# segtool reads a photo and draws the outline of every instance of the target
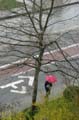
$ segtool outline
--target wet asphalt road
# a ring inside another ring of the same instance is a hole
[[[23,110],[25,108],[29,107],[31,104],[32,96],[33,84],[32,86],[30,85],[29,84],[30,79],[28,78],[20,78],[20,76],[24,76],[28,77],[26,76],[34,77],[34,72],[33,68],[31,71],[27,66],[22,67],[24,68],[18,68],[16,65],[12,68],[11,68],[0,71],[0,102],[1,106],[6,105],[4,104],[8,105],[11,104],[15,105],[18,110]],[[51,95],[52,97],[56,97],[57,96],[62,95],[63,90],[65,86],[64,84],[64,80],[61,74],[57,72],[58,73],[53,73],[56,75],[57,79],[57,83],[54,84],[52,88]],[[41,96],[45,96],[44,84],[45,80],[45,76],[46,76],[45,74],[40,72],[38,83],[38,95],[37,97],[39,102],[42,98]],[[79,53],[79,45],[78,45],[74,47],[70,47],[66,50],[67,49],[64,49],[66,53],[67,52],[72,51],[70,52],[71,56],[76,55],[78,55],[79,57],[78,51]],[[54,57],[57,59],[59,58],[61,60],[63,58],[60,53],[60,58],[58,52],[53,52],[55,53],[51,53],[56,56]],[[72,64],[76,66],[78,69],[79,62],[79,58],[78,61],[76,61],[75,60]],[[53,70],[55,69],[55,68],[54,64],[49,67]],[[45,54],[44,58],[46,57],[51,58],[46,55]],[[23,72],[25,71],[25,73],[21,73]],[[19,81],[19,83],[15,83],[17,82]],[[77,62],[77,64],[75,63]],[[65,66],[67,67],[67,65]],[[63,67],[62,69],[64,69]],[[68,71],[69,69],[68,67]],[[13,91],[15,92],[12,92]],[[68,66],[69,67],[69,65]]]
[[[28,83],[29,79],[25,78],[21,79],[23,78],[18,78],[18,76],[23,76],[21,75],[25,76],[29,76],[30,74],[30,72],[27,73],[15,76],[9,77],[8,76],[5,80],[1,80],[0,82],[0,86],[2,86],[10,83],[15,82],[19,80],[20,82],[20,80],[24,80],[23,82],[16,85],[17,87],[17,89],[12,88],[11,86],[3,89],[0,88],[0,102],[1,106],[8,105],[12,105],[14,106],[15,104],[15,108],[19,109],[17,110],[22,110],[30,106],[31,106],[32,92],[32,90],[33,86],[29,86]],[[64,87],[62,79],[60,75],[60,74],[57,73],[56,75],[57,77],[57,81],[58,79],[57,83],[54,84],[52,88],[51,95],[52,96],[54,97],[60,95],[62,92]],[[37,97],[38,101],[42,100],[41,96],[44,96],[45,94],[44,85],[45,79],[45,75],[44,73],[40,73],[39,77],[38,86],[38,95]],[[15,90],[22,91],[22,86],[25,86],[27,90],[25,93],[15,93],[11,92],[11,90]]]
[[[17,77],[20,75],[14,76],[10,76],[9,74],[9,76],[2,78],[0,78],[0,86],[2,86],[10,83],[15,82],[19,80],[23,80],[23,82],[16,85],[17,87],[17,89],[11,88],[13,87],[9,87],[2,89],[0,87],[0,102],[1,106],[12,104],[16,104],[16,107],[20,110],[21,110],[25,108],[30,106],[31,105],[32,91],[33,86],[30,87],[28,84],[28,79],[23,79]],[[48,31],[57,31],[55,32],[61,34],[62,30],[66,31],[69,27],[69,30],[71,30],[68,34],[66,33],[62,36],[60,41],[59,42],[61,47],[64,47],[70,45],[74,43],[78,43],[79,41],[79,21],[79,15],[78,17],[74,17],[74,20],[70,19],[70,21],[66,21],[65,23],[61,23],[61,22],[54,26],[52,28],[52,25]],[[15,51],[20,50],[25,52],[23,53],[28,53],[29,49],[25,47],[12,46],[4,45],[1,44],[0,49],[0,56],[4,55],[1,53],[5,53],[6,54],[6,58],[5,56],[0,58],[0,65],[8,64],[9,63],[13,62],[17,60],[21,57],[26,57]],[[63,84],[63,80],[60,74],[58,73],[56,74],[58,81],[52,88],[51,95],[52,96],[56,96],[62,94],[62,93],[64,86]],[[45,79],[45,74],[41,73],[40,73],[39,77],[38,90],[38,101],[41,100],[41,95],[45,95],[44,85]],[[22,18],[18,18],[10,20],[8,20],[0,22],[0,25],[6,25],[8,23],[12,24],[14,27],[18,24],[22,24],[22,19],[24,23],[25,22],[25,18],[23,16]],[[4,35],[5,36],[6,34],[10,36],[14,36],[14,39],[17,32],[11,33],[14,32],[6,29],[5,30],[4,32],[4,27],[0,26],[0,35]],[[63,16],[62,14],[63,19],[62,20],[72,18],[74,16],[72,10],[72,6],[69,11],[69,13],[63,13]],[[27,87],[27,92],[25,91],[26,92],[22,94],[20,93],[15,93],[11,92],[11,90],[15,90],[22,91],[22,87],[23,85],[26,89]],[[77,14],[78,16],[79,12],[77,9],[79,9],[79,7],[77,4],[77,8],[75,5],[74,10],[76,16]],[[59,17],[59,21],[61,21],[61,16],[59,16],[61,10],[57,12],[58,16],[53,22],[56,22],[56,19],[57,21]],[[29,76],[34,76],[34,74],[30,75],[30,72],[27,73],[29,74],[20,74],[22,75]],[[23,38],[20,34],[19,38],[22,39],[25,39],[26,41],[26,36],[23,36]],[[67,9],[66,7],[64,11],[68,11],[68,7]],[[3,40],[3,38],[0,38],[0,41],[4,41]],[[8,42],[9,41],[8,39],[4,39],[5,40]],[[17,53],[20,57],[18,59],[17,55]],[[50,41],[52,37],[49,36]],[[53,47],[54,46],[51,46],[51,50]],[[16,38],[18,38],[18,36],[17,34]],[[61,32],[60,30],[59,28],[61,28]],[[73,24],[74,22],[74,26]],[[73,25],[73,29],[72,27]],[[15,56],[12,56],[13,55]]]

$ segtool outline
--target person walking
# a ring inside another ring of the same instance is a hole
[[[47,81],[45,81],[45,86],[46,96],[47,98],[50,94],[51,89],[52,85],[53,84]]]
[[[45,86],[46,96],[47,98],[49,96],[51,91],[52,85],[53,84],[58,81],[57,80],[57,79],[55,75],[46,75],[46,80],[44,86]]]

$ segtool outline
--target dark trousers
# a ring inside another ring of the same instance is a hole
[[[52,83],[49,83],[47,80],[45,83],[45,87],[46,95],[47,97],[50,93],[52,85]]]

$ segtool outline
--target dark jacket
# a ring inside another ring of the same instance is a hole
[[[51,86],[52,88],[52,83],[51,83],[47,81],[45,81],[45,88],[46,92],[50,92]]]

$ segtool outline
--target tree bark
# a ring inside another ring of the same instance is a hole
[[[41,66],[43,54],[44,52],[45,47],[44,49],[43,42],[42,43],[43,39],[43,35],[42,34],[38,35],[40,36],[39,39],[40,43],[39,44],[40,48],[39,49],[40,52],[38,58],[36,58],[36,65],[35,74],[34,83],[34,87],[32,97],[32,112],[34,112],[36,105],[35,106],[37,97],[38,84],[38,80]]]

